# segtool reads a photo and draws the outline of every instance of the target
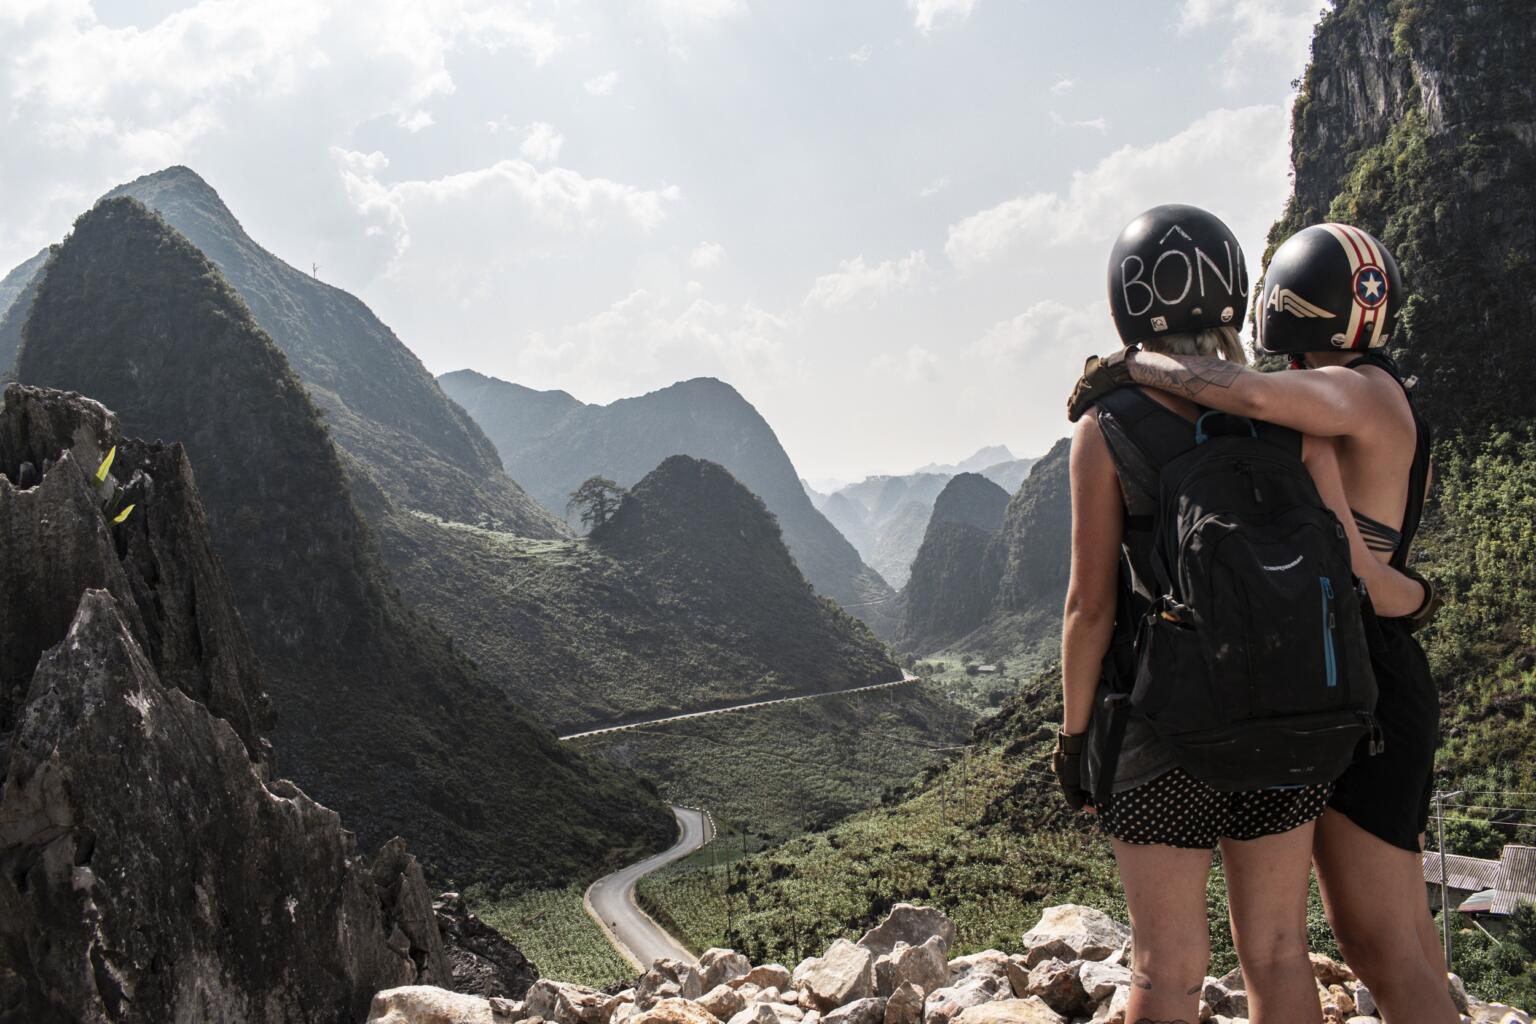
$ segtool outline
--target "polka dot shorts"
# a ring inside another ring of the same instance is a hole
[[[1332,792],[1332,784],[1229,792],[1218,791],[1176,767],[1149,782],[1114,795],[1098,816],[1109,835],[1124,842],[1139,845],[1164,845],[1187,849],[1214,849],[1221,839],[1250,840],[1286,832],[1320,817]]]

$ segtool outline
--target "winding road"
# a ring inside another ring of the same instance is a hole
[[[566,741],[597,736],[630,729],[792,702],[829,698],[901,686],[919,681],[920,677],[904,673],[903,679],[830,691],[818,691],[795,695],[766,699],[688,713],[630,719],[582,731],[559,736],[559,740]]]
[[[586,910],[600,926],[616,949],[639,971],[646,971],[657,957],[666,957],[696,964],[696,957],[639,908],[634,897],[635,884],[640,878],[701,848],[713,838],[713,825],[707,814],[700,810],[673,805],[680,832],[679,840],[668,850],[598,879],[587,889],[584,899]]]

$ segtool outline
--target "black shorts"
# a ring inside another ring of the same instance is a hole
[[[1375,715],[1385,743],[1381,753],[1373,757],[1361,753],[1337,781],[1330,805],[1366,831],[1399,848],[1416,853],[1421,849],[1419,837],[1426,830],[1433,787],[1433,762],[1438,742],[1439,696],[1423,651],[1401,620],[1379,620],[1367,612],[1365,618],[1366,634],[1379,692]]]
[[[1222,838],[1245,841],[1286,832],[1319,818],[1327,804],[1331,784],[1229,792],[1218,791],[1177,767],[1146,783],[1114,795],[1098,815],[1106,831],[1116,839],[1135,845],[1163,845],[1187,849],[1214,849]]]

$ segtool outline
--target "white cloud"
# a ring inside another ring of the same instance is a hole
[[[408,114],[404,113],[397,116],[397,124],[405,130],[414,134],[430,126],[435,123],[432,115],[424,110],[417,110]]]
[[[872,56],[873,52],[873,48],[871,44],[865,43],[856,50],[847,55],[847,60],[857,66],[862,66],[868,62]]]
[[[1318,0],[1183,0],[1180,9],[1178,27],[1180,34],[1188,35],[1204,30],[1212,30],[1223,35],[1221,65],[1225,84],[1234,85],[1267,71],[1272,60],[1288,71],[1283,79],[1299,76],[1304,68],[1319,10]]]
[[[1009,381],[1015,398],[1007,404],[1018,428],[1031,435],[1045,437],[1059,436],[1066,428],[1064,403],[1088,356],[1120,347],[1106,303],[1101,301],[1082,307],[1073,307],[1052,299],[1035,302],[1018,315],[995,323],[967,348],[965,362],[975,378]]]
[[[441,220],[444,206],[457,206],[476,223],[497,220],[493,212],[499,205],[509,203],[543,226],[563,231],[594,228],[616,219],[645,231],[655,228],[681,195],[677,186],[649,190],[603,178],[592,178],[562,167],[539,168],[524,159],[503,160],[487,167],[427,180],[406,180],[387,184],[379,178],[389,160],[381,153],[363,153],[335,148],[331,149],[348,196],[356,210],[369,221],[369,234],[390,238],[393,263],[398,263],[412,244],[412,211],[422,212]]]
[[[518,50],[532,65],[549,61],[565,42],[554,24],[521,4],[493,0],[339,0],[324,5],[303,0],[200,0],[142,27],[103,25],[88,0],[55,0],[34,4],[0,3],[0,92],[8,101],[0,113],[0,181],[6,181],[8,202],[0,214],[0,237],[33,245],[56,239],[60,227],[107,187],[179,161],[207,168],[206,154],[219,152],[229,161],[254,160],[257,152],[282,163],[287,175],[325,173],[328,147],[373,119],[385,118],[407,131],[419,131],[431,124],[425,106],[456,89],[448,67],[452,55],[466,50]],[[67,185],[58,170],[68,166]]]
[[[612,94],[620,76],[618,71],[611,71],[588,79],[584,83],[584,89],[590,96],[606,96]]]
[[[1057,96],[1065,95],[1075,87],[1076,83],[1076,79],[1069,77],[1061,77],[1050,87],[1049,91],[1052,95]]]
[[[857,303],[871,305],[879,298],[910,285],[928,272],[928,265],[924,251],[914,250],[901,260],[887,260],[875,265],[867,264],[861,254],[850,260],[841,261],[838,271],[818,277],[804,300],[804,305],[835,309]]]
[[[930,33],[940,22],[963,22],[970,16],[978,0],[907,0],[909,10],[913,13],[915,26],[924,33]]]
[[[1143,210],[1162,203],[1185,202],[1207,208],[1221,216],[1250,247],[1249,257],[1255,257],[1270,222],[1281,212],[1288,186],[1289,155],[1286,112],[1280,105],[1213,110],[1171,138],[1146,146],[1125,146],[1101,160],[1094,168],[1074,173],[1067,192],[1039,192],[1012,198],[950,226],[944,252],[961,270],[975,268],[1025,249],[1031,252],[1073,244],[1105,249],[1128,220]]]
[[[951,183],[951,179],[946,176],[939,178],[920,189],[918,194],[920,198],[928,198],[941,192],[949,187]]]
[[[563,135],[558,134],[552,125],[541,121],[531,124],[519,149],[520,154],[526,159],[535,162],[546,163],[558,160],[560,151],[565,141]]]
[[[697,270],[707,270],[716,268],[723,262],[725,251],[723,245],[717,242],[701,242],[690,253],[688,262],[690,267]]]
[[[1108,125],[1106,120],[1103,116],[1091,119],[1075,120],[1067,120],[1055,111],[1051,111],[1050,116],[1054,124],[1059,126],[1085,128],[1095,130],[1102,134],[1107,133]]]
[[[711,374],[730,380],[777,370],[791,325],[783,318],[752,305],[715,302],[698,296],[676,297],[638,289],[606,309],[585,320],[550,331],[533,333],[518,349],[515,358],[518,375],[530,379],[583,380],[600,401],[626,396],[688,377]]]

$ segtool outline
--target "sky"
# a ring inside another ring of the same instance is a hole
[[[0,0],[0,273],[62,237],[75,217],[112,185],[175,163],[190,165],[216,188],[250,234],[280,257],[362,297],[435,374],[464,368],[602,403],[701,375],[728,380],[768,419],[803,476],[825,482],[957,461],[986,444],[1036,456],[1067,431],[1063,402],[1087,355],[1116,347],[1104,297],[1108,250],[1120,228],[1144,208],[1167,201],[1200,204],[1226,219],[1246,245],[1251,271],[1289,190],[1288,112],[1322,0],[550,0],[524,3],[475,0]]]

